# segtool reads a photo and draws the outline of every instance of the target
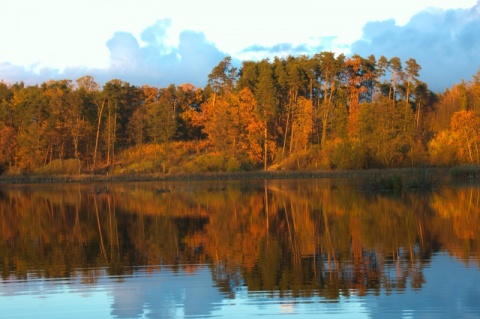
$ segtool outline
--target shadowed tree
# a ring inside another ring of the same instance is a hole
[[[158,144],[162,144],[164,147],[164,151],[162,161],[162,170],[164,175],[166,172],[166,165],[168,154],[169,143],[175,134],[176,132],[176,116],[174,106],[172,101],[167,94],[162,94],[158,101],[146,106],[147,112],[148,134],[152,141],[155,147],[156,158],[158,158],[158,152],[157,148]],[[156,163],[154,163],[154,172],[156,169]]]
[[[257,84],[258,76],[258,66],[257,62],[251,61],[243,61],[241,69],[239,71],[239,77],[237,83],[237,87],[239,90],[247,88],[252,92],[254,92]]]
[[[263,143],[264,153],[264,170],[267,170],[269,152],[273,154],[275,150],[271,148],[275,147],[275,136],[273,136],[273,130],[271,127],[275,125],[275,118],[278,111],[277,105],[276,92],[273,76],[273,70],[268,60],[262,60],[259,64],[259,80],[256,87],[255,96],[257,103],[259,115],[260,115],[264,123],[264,139]]]

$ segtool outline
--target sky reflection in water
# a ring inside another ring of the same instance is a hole
[[[306,318],[350,318],[354,315],[357,318],[429,318],[433,315],[437,318],[480,318],[480,287],[480,273],[477,267],[467,267],[453,258],[441,253],[432,259],[431,266],[425,269],[425,286],[419,291],[408,288],[402,293],[395,292],[388,296],[383,292],[378,296],[370,295],[359,297],[353,291],[351,296],[332,301],[319,296],[295,298],[287,296],[279,297],[278,293],[262,292],[249,292],[245,286],[238,287],[232,297],[220,292],[213,281],[210,269],[200,266],[193,274],[182,271],[174,272],[166,266],[156,273],[148,273],[140,268],[132,275],[119,279],[110,277],[104,272],[95,285],[83,285],[79,279],[67,279],[57,280],[35,279],[19,282],[3,282],[1,286],[0,305],[4,318],[180,318],[184,317],[247,318],[258,316],[274,318],[284,314]]]

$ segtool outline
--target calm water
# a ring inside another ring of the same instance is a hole
[[[249,318],[256,317],[273,318],[289,316],[306,318],[480,318],[480,188],[476,186],[443,188],[428,193],[386,194],[364,193],[357,182],[337,180],[281,180],[277,181],[76,184],[60,185],[4,185],[0,187],[0,318]]]

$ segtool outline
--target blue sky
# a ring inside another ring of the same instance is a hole
[[[284,1],[262,0],[202,0],[153,1],[149,0],[3,0],[0,13],[0,80],[9,83],[24,81],[29,85],[51,79],[75,79],[84,75],[92,75],[101,83],[117,77],[136,85],[148,84],[158,86],[188,82],[203,87],[211,70],[226,55],[232,56],[236,62],[248,59],[259,59],[268,57],[318,53],[324,50],[347,54],[398,56],[404,61],[412,57],[422,66],[421,77],[434,90],[441,91],[462,79],[470,80],[480,67],[480,0],[404,0],[400,2],[391,0],[366,0],[362,1],[342,0],[331,1],[309,0]]]

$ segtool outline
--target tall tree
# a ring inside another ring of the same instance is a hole
[[[253,93],[256,87],[258,75],[258,66],[256,62],[252,61],[244,61],[243,60],[241,69],[239,71],[239,75],[237,83],[237,88],[240,90],[246,88],[248,88]]]
[[[99,85],[92,76],[79,77],[76,81],[76,92],[79,96],[82,102],[82,111],[86,125],[91,129],[87,133],[93,134],[85,140],[86,148],[89,152],[84,154],[87,159],[87,164],[93,168],[96,168],[97,153],[103,114],[103,110],[105,103],[105,99],[101,94]]]
[[[165,175],[167,167],[167,160],[169,148],[169,143],[176,132],[176,116],[174,106],[172,100],[167,94],[163,94],[157,102],[147,105],[148,123],[148,133],[154,145],[156,152],[156,157],[158,157],[158,144],[163,145],[164,149],[162,161],[162,170]],[[156,170],[156,163],[154,163],[154,170]]]
[[[264,139],[263,143],[264,153],[264,170],[267,170],[269,152],[273,154],[275,143],[272,126],[275,126],[275,117],[278,110],[277,106],[276,91],[273,75],[272,67],[268,60],[262,60],[259,64],[259,74],[258,81],[255,93],[255,97],[257,102],[259,112],[264,122]]]
[[[126,129],[129,119],[133,111],[140,103],[141,92],[142,91],[128,83],[117,79],[112,79],[104,85],[103,92],[106,102],[106,117],[105,134],[104,138],[105,143],[106,163],[109,164],[114,164],[115,156],[116,143],[119,142],[123,145],[127,145],[128,137]]]
[[[81,155],[80,148],[80,143],[88,134],[91,129],[88,121],[86,121],[83,109],[84,105],[80,95],[77,91],[73,91],[68,94],[65,100],[66,107],[64,116],[65,120],[65,126],[66,130],[71,137],[74,150],[74,157],[78,163],[78,171],[79,173],[81,168],[80,163],[80,159]]]
[[[324,150],[327,140],[327,134],[328,126],[334,103],[336,92],[339,88],[341,83],[341,74],[345,61],[345,56],[342,54],[337,57],[331,52],[322,52],[314,57],[319,62],[321,88],[323,96],[320,106],[320,115],[322,128],[321,141],[321,146]]]
[[[405,71],[405,81],[404,85],[406,88],[406,97],[407,105],[409,102],[411,93],[414,92],[414,89],[417,85],[418,81],[419,71],[421,70],[421,66],[417,63],[415,59],[411,58],[404,63],[406,64]]]
[[[391,81],[391,90],[389,95],[391,95],[391,99],[394,101],[398,100],[397,99],[398,87],[401,82],[404,75],[403,71],[402,70],[402,64],[400,58],[396,57],[394,57],[390,59],[389,64],[391,76],[390,83]]]
[[[358,124],[357,122],[361,99],[362,94],[368,92],[366,85],[368,78],[371,74],[366,72],[363,59],[359,55],[355,55],[351,58],[346,59],[344,67],[344,79],[348,96],[349,122],[349,131],[355,135],[358,128]]]
[[[293,151],[306,150],[308,144],[309,138],[313,128],[313,105],[311,100],[303,97],[300,97],[297,101],[294,106],[290,143],[290,153]]]
[[[211,88],[213,92],[213,105],[215,105],[216,96],[220,94],[227,94],[233,91],[236,81],[238,77],[237,70],[232,64],[232,60],[230,56],[227,56],[216,66],[208,76],[208,84]]]

